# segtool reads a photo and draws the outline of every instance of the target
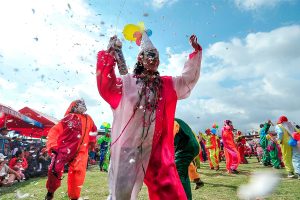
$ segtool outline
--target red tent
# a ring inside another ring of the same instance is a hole
[[[39,122],[29,117],[24,115],[17,111],[16,111],[8,106],[7,106],[0,104],[0,128],[5,127],[9,129],[17,131],[24,135],[30,136],[30,134],[34,132],[43,130],[43,125]]]
[[[21,109],[20,108],[19,112],[43,124],[43,129],[38,131],[34,133],[31,133],[38,137],[47,136],[49,130],[56,124],[57,124],[58,120],[52,117],[38,111],[28,107],[25,107]]]

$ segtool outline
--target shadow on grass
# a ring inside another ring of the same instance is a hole
[[[214,187],[221,187],[230,188],[236,190],[237,190],[238,186],[230,185],[221,184],[215,183],[210,183],[206,182],[203,184],[208,185],[210,185]]]
[[[211,172],[201,172],[200,170],[200,174],[207,176],[213,177],[222,176],[236,176],[240,175],[249,176],[251,175],[251,172],[249,171],[243,170],[239,170],[239,174],[228,174],[226,170],[219,170],[221,171],[217,171],[212,174]]]
[[[26,185],[31,185],[29,184],[36,185],[37,185],[39,181],[41,181],[42,178],[48,178],[46,177],[39,177],[35,178],[30,178],[30,179],[23,182],[18,182],[14,184],[10,187],[0,187],[0,194],[9,193],[14,193],[18,190],[23,187],[26,187]]]

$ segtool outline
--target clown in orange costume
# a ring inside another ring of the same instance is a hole
[[[48,179],[46,185],[48,192],[44,200],[50,200],[54,198],[54,193],[61,184],[62,176],[65,164],[69,164],[68,179],[68,194],[69,198],[75,200],[79,198],[82,186],[85,178],[87,161],[88,159],[88,146],[94,144],[96,139],[90,132],[96,132],[97,128],[92,119],[88,114],[84,114],[87,110],[83,100],[76,100],[71,103],[65,114],[65,117],[49,131],[47,139],[47,149],[52,158],[48,173]]]

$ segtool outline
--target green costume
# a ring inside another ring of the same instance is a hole
[[[99,144],[100,148],[100,158],[99,162],[100,170],[108,171],[110,156],[110,152],[109,147],[110,149],[111,138],[104,135],[99,138],[97,142]]]
[[[278,154],[278,149],[276,141],[274,141],[270,138],[273,136],[270,136],[268,141],[268,145],[267,149],[269,150],[269,154],[270,156],[271,162],[274,168],[279,169],[280,167],[280,160]]]
[[[268,133],[269,127],[270,129],[270,125],[269,123],[265,123],[263,128],[260,129],[260,144],[263,149],[263,154],[262,161],[263,165],[268,166],[270,163],[271,165],[270,156],[267,146],[268,148],[268,141],[266,137]]]
[[[174,139],[175,153],[175,162],[178,173],[186,194],[188,199],[188,200],[192,200],[192,196],[190,182],[188,172],[188,168],[190,164],[199,153],[199,144],[197,139],[190,127],[183,121],[179,119],[175,118],[175,121],[180,125],[179,130]]]

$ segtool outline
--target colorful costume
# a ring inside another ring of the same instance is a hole
[[[103,99],[108,102],[112,109],[114,118],[111,136],[112,140],[111,149],[111,158],[109,172],[109,177],[110,199],[136,199],[144,181],[148,187],[148,192],[150,200],[169,199],[187,199],[178,175],[175,163],[173,129],[175,112],[177,100],[187,98],[199,78],[202,49],[191,54],[185,65],[182,75],[177,77],[164,76],[160,77],[162,82],[160,90],[160,97],[157,102],[157,106],[154,112],[150,112],[145,101],[145,97],[140,94],[146,90],[153,97],[153,91],[149,91],[150,87],[146,88],[143,82],[139,82],[137,78],[131,74],[125,75],[117,79],[114,70],[115,62],[115,58],[105,51],[98,52],[97,71],[97,83],[99,92]],[[151,123],[144,121],[145,117],[151,119]]]
[[[281,116],[279,119],[275,128],[276,134],[277,132],[277,137],[281,147],[283,161],[285,166],[286,171],[289,173],[289,177],[293,177],[294,173],[294,170],[292,162],[292,148],[288,143],[291,137],[292,137],[291,134],[295,131],[296,131],[294,127],[288,120],[285,116]]]
[[[280,169],[280,164],[281,162],[279,157],[279,153],[277,145],[277,142],[273,135],[268,134],[266,137],[267,141],[268,139],[268,144],[267,149],[269,152],[272,166],[276,169]]]
[[[240,155],[240,164],[248,164],[248,162],[245,156],[245,152],[246,146],[245,148],[246,144],[246,140],[244,136],[242,135],[241,131],[238,131],[237,133],[236,142],[237,148]]]
[[[207,135],[206,138],[206,147],[208,151],[209,157],[209,161],[210,169],[214,169],[219,170],[219,151],[217,139],[218,136],[215,135],[211,133],[210,129],[206,129],[206,131],[205,131]]]
[[[191,129],[183,120],[175,118],[174,129],[175,139],[174,137],[175,157],[175,162],[176,166],[180,179],[185,191],[188,200],[192,200],[192,196],[190,183],[189,176],[189,167],[191,163],[194,159],[199,153],[200,146],[198,141]],[[192,178],[199,178],[200,181],[200,177],[195,177],[195,176]]]
[[[106,135],[100,137],[97,142],[100,147],[100,157],[99,164],[100,170],[108,171],[109,162],[110,158],[110,152],[109,148],[110,148],[111,139],[108,132]]]
[[[224,147],[223,146],[226,160],[226,168],[229,173],[237,173],[237,169],[240,162],[240,156],[238,151],[234,142],[233,134],[232,130],[233,130],[232,122],[230,120],[226,120],[224,124],[224,126],[222,130],[222,139]]]
[[[81,189],[84,182],[88,157],[88,148],[90,143],[94,143],[96,138],[89,135],[90,132],[96,132],[97,128],[89,115],[76,113],[75,114],[74,109],[78,103],[78,101],[72,102],[67,111],[64,118],[49,131],[47,139],[47,150],[51,153],[52,160],[48,172],[48,179],[46,185],[48,192],[46,199],[53,199],[53,194],[61,184],[62,176],[65,164],[69,164],[68,179],[68,196],[72,199],[78,199],[80,196]]]
[[[263,165],[266,166],[270,165],[271,164],[269,150],[268,152],[267,146],[268,148],[268,139],[267,141],[266,137],[268,133],[268,131],[271,125],[270,123],[266,122],[260,130],[259,134],[260,136],[260,144],[263,150],[262,161]]]

